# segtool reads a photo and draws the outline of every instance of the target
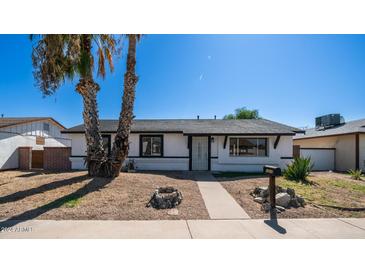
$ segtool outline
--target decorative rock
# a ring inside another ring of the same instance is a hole
[[[180,204],[183,198],[181,192],[176,189],[172,187],[161,187],[157,189],[156,189],[150,200],[146,205],[146,207],[151,207],[158,209],[166,209],[173,208]]]
[[[304,207],[306,201],[301,197],[296,195],[294,189],[290,188],[283,188],[279,186],[276,186],[276,197],[275,195],[277,205],[276,210],[279,213],[284,211],[288,208],[292,207],[297,208],[301,206]],[[268,200],[269,196],[269,190],[267,186],[257,187],[249,194],[253,197],[254,201],[262,205],[262,210],[266,212],[270,211],[270,204]]]
[[[262,187],[256,187],[252,193],[250,194],[254,197],[258,197],[267,198],[269,195],[268,187],[266,186]]]
[[[261,204],[265,201],[266,201],[264,198],[260,197],[256,197],[255,196],[254,201]]]
[[[305,202],[304,198],[300,197],[301,196],[296,196],[298,202],[303,208],[305,206]]]
[[[294,198],[295,196],[295,190],[290,188],[287,188],[286,192],[289,194],[291,198]]]
[[[280,206],[276,206],[276,210],[277,209],[281,212],[285,211],[286,209],[284,207]]]
[[[276,186],[276,193],[286,192],[286,189],[283,188],[277,185]]]
[[[291,198],[289,205],[292,207],[297,208],[301,206],[299,202],[298,201],[297,197],[293,197],[295,198]]]
[[[279,194],[276,194],[275,198],[276,200],[276,204],[283,207],[287,207],[289,205],[291,198],[289,194],[285,193],[278,193]]]

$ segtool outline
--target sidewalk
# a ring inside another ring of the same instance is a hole
[[[154,221],[96,221],[92,220],[76,221],[72,220],[68,221],[39,220],[21,221],[1,221],[5,228],[1,228],[0,239],[31,238],[68,238],[84,238],[91,239],[95,238],[108,239],[227,239],[278,239],[282,238],[291,239],[315,239],[319,238],[342,239],[358,238],[365,239],[365,218],[361,219],[280,219],[276,222],[274,221],[253,219],[241,220],[186,220],[170,221],[166,220]]]
[[[197,183],[209,215],[211,219],[215,220],[232,219],[249,219],[249,216],[244,210],[233,198],[211,174],[212,173],[203,172],[201,173],[196,173],[194,176]]]

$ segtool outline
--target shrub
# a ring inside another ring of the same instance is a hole
[[[352,179],[357,180],[361,180],[362,172],[362,170],[357,169],[353,170],[355,169],[350,169],[348,172],[348,173],[351,177]]]
[[[287,168],[284,172],[284,178],[285,178],[292,181],[298,181],[307,182],[307,178],[311,171],[313,167],[310,157],[306,158],[297,157],[293,162],[287,166]]]

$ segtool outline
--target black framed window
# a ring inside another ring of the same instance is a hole
[[[140,135],[140,156],[143,157],[162,157],[163,155],[163,135]]]
[[[263,157],[268,156],[267,139],[268,138],[237,138],[233,137],[235,138],[230,138],[229,155],[232,156],[258,157]]]
[[[108,155],[110,155],[111,151],[111,135],[102,135],[103,143],[104,151],[107,152]]]

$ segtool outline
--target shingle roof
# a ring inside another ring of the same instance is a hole
[[[305,135],[298,135],[294,138],[296,139],[304,139],[309,138],[322,137],[336,135],[340,135],[353,133],[364,132],[365,134],[365,119],[362,119],[358,120],[350,121],[340,125],[334,127],[321,130],[316,130],[315,128],[307,129]]]
[[[199,119],[201,120],[193,119],[164,119],[160,120],[134,120],[132,126],[132,132],[147,132],[151,133],[156,132],[160,132],[181,133],[189,135],[200,134],[215,134],[219,135],[232,134],[259,134],[276,135],[280,134],[285,135],[293,135],[297,132],[301,132],[301,130],[296,128],[285,125],[264,119],[246,120],[241,120]],[[100,127],[102,132],[116,132],[118,124],[118,120],[100,120]],[[84,133],[84,125],[82,124],[62,131],[64,133]]]
[[[6,117],[4,118],[0,118],[0,128],[4,128],[6,127],[18,125],[32,122],[39,121],[47,120],[51,120],[59,126],[60,128],[65,129],[65,127],[51,117]]]

